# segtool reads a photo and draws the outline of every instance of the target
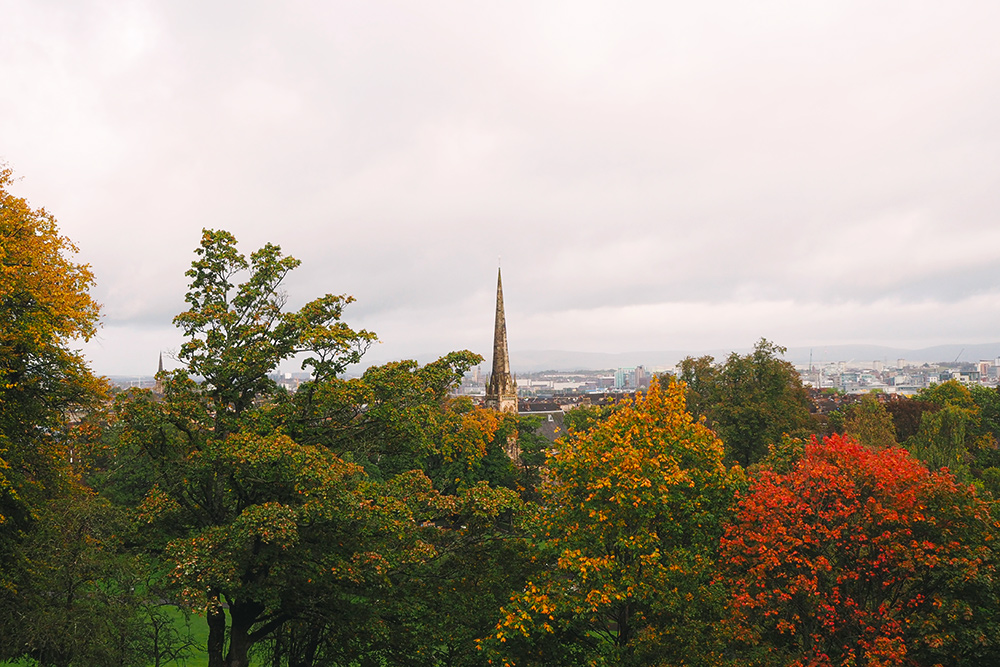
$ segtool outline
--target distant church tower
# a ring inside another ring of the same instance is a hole
[[[510,371],[500,268],[498,268],[498,275],[492,371],[485,399],[485,407],[496,409],[501,412],[518,413],[517,385]]]
[[[155,384],[153,390],[154,394],[160,395],[164,395],[164,389],[162,377],[163,370],[162,355],[161,351],[159,355],[158,369],[155,380]]]

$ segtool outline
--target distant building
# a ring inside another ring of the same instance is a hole
[[[162,359],[162,353],[160,351],[157,372],[155,376],[155,383],[153,389],[153,393],[161,396],[164,394],[163,375],[164,369]]]
[[[634,389],[634,377],[635,367],[628,367],[626,368],[618,368],[615,373],[614,384],[614,388],[617,390],[621,390]]]

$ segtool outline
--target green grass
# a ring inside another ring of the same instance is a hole
[[[173,663],[182,667],[198,667],[207,664],[208,660],[207,648],[208,632],[207,621],[205,617],[195,614],[190,614],[190,628],[194,646],[188,659]],[[184,632],[184,614],[176,607],[170,609],[170,614],[174,619],[175,625],[180,632]]]

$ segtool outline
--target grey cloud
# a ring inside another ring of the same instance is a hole
[[[451,349],[450,341],[486,338],[496,255],[502,255],[512,311],[531,327],[524,339],[573,347],[651,345],[669,328],[696,341],[714,339],[733,304],[746,304],[748,326],[770,327],[753,314],[791,303],[774,325],[777,339],[811,335],[796,323],[853,305],[867,318],[842,335],[854,340],[912,334],[911,308],[930,301],[952,309],[952,337],[979,336],[986,325],[961,310],[980,297],[1000,304],[992,268],[1000,257],[996,187],[1000,141],[1000,62],[994,37],[1000,8],[974,1],[960,11],[934,3],[525,3],[262,3],[108,3],[13,2],[5,15],[12,36],[0,43],[0,76],[7,82],[0,107],[0,152],[23,177],[23,193],[53,211],[96,271],[110,329],[168,324],[182,303],[186,270],[203,226],[231,229],[249,251],[271,240],[305,262],[287,286],[296,304],[326,292],[355,294],[349,315],[396,341],[414,335],[411,349]],[[644,312],[623,331],[590,336],[605,317]],[[544,315],[573,312],[574,330]],[[925,327],[927,338],[949,335],[937,325]]]

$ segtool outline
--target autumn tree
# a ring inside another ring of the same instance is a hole
[[[997,660],[997,620],[996,556],[992,540],[997,527],[987,504],[945,472],[931,472],[902,448],[869,449],[848,438],[837,435],[806,445],[804,457],[789,471],[763,470],[739,504],[738,513],[721,541],[720,580],[730,587],[734,620],[751,656],[754,645],[766,649],[761,663],[787,665],[989,665]]]
[[[0,549],[29,524],[33,510],[66,481],[59,434],[65,432],[69,410],[92,403],[102,388],[85,364],[82,355],[70,347],[76,339],[87,339],[95,333],[99,309],[88,293],[94,282],[89,266],[72,261],[77,249],[66,237],[60,236],[55,218],[43,209],[32,209],[25,200],[8,192],[14,178],[10,169],[0,165]],[[0,568],[0,585],[4,575]]]
[[[88,294],[95,281],[89,267],[73,260],[77,250],[70,240],[60,234],[55,218],[43,209],[35,209],[9,191],[14,181],[11,169],[0,165],[0,658],[15,658],[33,650],[37,627],[25,618],[33,604],[46,600],[48,580],[34,576],[38,569],[53,566],[57,555],[29,546],[58,531],[58,507],[64,507],[68,499],[81,492],[68,464],[73,415],[100,402],[105,386],[91,373],[80,352],[71,347],[78,340],[85,340],[94,334],[100,308]],[[84,642],[77,651],[100,650],[92,635],[81,635]],[[54,607],[48,617],[60,615]],[[123,626],[132,619],[122,615]]]
[[[721,527],[742,477],[741,469],[726,470],[722,443],[709,429],[698,423],[684,410],[683,386],[675,383],[662,390],[655,383],[646,395],[624,400],[615,411],[589,431],[572,432],[558,443],[548,462],[534,537],[538,546],[539,571],[511,599],[485,646],[505,664],[531,665],[590,664],[717,664],[719,637],[710,626],[718,610],[718,590],[710,584],[712,568]]]

